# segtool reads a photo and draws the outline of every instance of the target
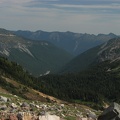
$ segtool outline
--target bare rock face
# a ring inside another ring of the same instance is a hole
[[[12,114],[9,116],[9,120],[17,120],[19,119],[15,116],[17,115]]]
[[[25,113],[23,117],[23,120],[31,120],[32,118],[31,114],[29,113]]]
[[[114,104],[111,104],[108,108],[104,110],[102,114],[98,117],[98,120],[120,120],[120,105],[116,103],[112,103]]]
[[[55,115],[51,115],[47,114],[48,115],[40,116],[39,116],[38,120],[60,120],[60,117]]]
[[[98,57],[99,61],[104,61],[108,60],[112,61],[119,60],[120,58],[120,38],[115,38],[117,39],[112,39],[107,42],[106,43],[102,45],[100,49],[101,49],[98,53]]]
[[[7,102],[7,98],[2,96],[0,96],[0,101]]]

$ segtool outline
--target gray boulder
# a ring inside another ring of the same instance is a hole
[[[11,107],[13,108],[17,108],[17,105],[15,103],[11,103]]]
[[[22,120],[23,119],[23,115],[20,113],[18,113],[17,116],[18,120]]]
[[[90,118],[94,120],[98,119],[97,118],[96,114],[92,112],[91,112],[87,114],[87,116],[90,120]]]
[[[25,102],[23,103],[22,103],[21,107],[29,107],[29,104]]]
[[[2,96],[0,96],[0,101],[7,102],[7,98]]]
[[[114,104],[111,104],[108,108],[104,110],[102,114],[98,117],[98,120],[120,120],[120,105],[116,103],[112,103]]]
[[[0,110],[7,110],[7,106],[6,105],[2,105],[1,107],[0,105]]]

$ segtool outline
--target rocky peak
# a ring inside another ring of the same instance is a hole
[[[113,38],[117,36],[113,33],[112,33],[107,34],[111,37],[113,37]]]
[[[0,34],[5,34],[8,35],[13,33],[9,31],[2,28],[0,28]]]
[[[113,39],[112,39],[102,45],[99,52],[98,51],[98,55],[99,61],[101,61],[109,60],[113,61],[117,59],[120,59],[120,38],[115,38]]]

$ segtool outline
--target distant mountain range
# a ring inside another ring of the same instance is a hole
[[[53,73],[57,71],[70,60],[73,56],[68,53],[64,50],[61,49],[57,47],[51,43],[46,41],[33,41],[19,37],[11,33],[11,32],[4,29],[0,29],[0,55],[7,57],[9,60],[14,61],[23,66],[25,70],[29,71],[32,74],[38,76],[46,74]]]
[[[8,31],[4,29],[0,29],[0,55],[8,58],[10,60],[18,63],[10,62],[6,58],[0,57],[0,85],[5,89],[9,90],[10,88],[11,92],[24,93],[25,88],[21,90],[14,87],[16,91],[13,91],[13,85],[4,80],[9,76],[9,78],[14,78],[18,82],[42,92],[67,101],[78,103],[86,104],[92,107],[100,109],[105,102],[116,102],[114,101],[120,102],[120,93],[119,95],[120,87],[120,38],[112,33],[107,35],[100,34],[96,36],[105,36],[98,40],[100,45],[89,49],[86,51],[73,58],[73,56],[64,50],[53,45],[50,40],[46,41],[44,39],[40,40],[29,40],[29,39],[19,35],[13,34],[13,31]],[[90,37],[87,38],[85,44],[89,46],[91,42],[88,42]],[[69,39],[65,40],[65,45],[69,45]],[[32,76],[33,75],[40,76],[36,78]],[[32,75],[28,74],[30,73],[24,71],[28,70]],[[65,74],[55,74],[57,72]],[[60,33],[62,34],[71,33],[67,32],[65,33]],[[71,38],[73,33],[75,35],[73,32],[69,38]],[[106,40],[111,37],[113,39]],[[24,70],[22,69],[21,64],[24,68]],[[87,34],[86,34],[86,36],[92,36]],[[75,41],[70,39],[73,43]],[[53,74],[47,75],[50,73],[55,73]],[[59,43],[64,43],[63,41]],[[93,43],[97,40],[93,39],[95,40]],[[71,41],[70,45],[72,45]],[[101,42],[106,41],[103,43]],[[96,35],[91,35],[94,36]],[[84,48],[84,43],[83,46]]]
[[[118,36],[112,33],[108,34],[97,34],[99,35],[89,34],[85,33],[85,34],[80,33],[66,32],[47,32],[39,30],[39,31],[34,32],[28,31],[24,31],[20,30],[18,31],[14,31],[13,33],[19,36],[21,36],[25,38],[29,38],[28,39],[41,41],[42,40],[50,42],[59,47],[66,50],[67,51],[72,54],[76,56],[91,48],[101,44],[109,40],[110,39],[118,37]]]
[[[67,64],[64,67],[64,68],[60,71],[64,73],[65,72],[78,72],[82,70],[84,70],[92,66],[101,62],[107,61],[111,61],[111,62],[113,61],[120,60],[120,38],[116,38],[109,40],[110,41],[104,43],[104,44],[97,46],[88,50],[74,58]]]
[[[78,33],[66,32],[48,32],[40,31],[40,30],[35,32],[27,31],[20,31],[22,30],[16,31],[9,31],[4,29],[0,29],[0,55],[7,57],[9,60],[14,61],[23,66],[25,70],[27,70],[32,74],[38,76],[46,75],[50,73],[55,73],[74,72],[78,72],[87,68],[92,64],[93,64],[97,61],[101,61],[105,59],[107,59],[102,56],[108,57],[112,57],[111,56],[107,56],[106,52],[103,51],[107,49],[108,48],[103,48],[107,45],[109,45],[110,41],[108,43],[107,41],[112,38],[118,38],[118,36],[112,33],[108,34],[109,35],[102,34],[94,35]],[[72,57],[76,55],[78,55],[74,58]],[[94,46],[98,46],[96,47],[94,49]]]

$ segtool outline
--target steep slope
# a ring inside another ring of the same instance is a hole
[[[91,48],[101,44],[102,43],[103,43],[108,40],[113,38],[118,37],[118,36],[112,33],[108,34],[109,35],[104,34],[100,34],[96,35],[92,34],[87,34],[68,32],[70,31],[66,32],[49,32],[41,31],[41,30],[34,32],[28,31],[24,31],[18,30],[20,31],[13,32],[17,35],[33,40],[43,40],[51,42],[57,46],[68,51],[70,53],[74,55],[78,55],[83,52]]]
[[[0,34],[3,35],[1,34],[8,35],[12,34],[12,32],[7,30],[3,28],[0,28]]]
[[[12,34],[0,33],[0,55],[7,57],[8,59],[16,62],[21,65],[28,71],[32,74],[38,76],[42,74],[54,73],[55,72],[60,68],[72,58],[72,55],[69,54],[65,51],[59,48],[58,48],[52,44],[48,42],[42,41],[32,41],[25,39],[22,38]]]
[[[51,96],[45,94],[41,92],[34,89],[33,89],[35,82],[36,84],[35,79],[37,79],[33,77],[23,70],[21,66],[16,64],[17,63],[11,62],[5,58],[1,57],[0,58],[0,93],[11,93],[20,97],[31,100],[36,100],[44,102],[48,102],[48,100],[52,102],[53,101],[58,103],[65,102]]]
[[[87,68],[91,66],[92,65],[96,64],[100,62],[108,60],[113,61],[117,59],[120,59],[120,38],[114,38],[116,39],[112,39],[105,43],[96,47],[92,48],[81,54],[72,60],[67,64],[65,64],[67,65],[63,67],[65,68],[62,68],[61,72],[78,72]]]
[[[16,94],[20,96],[30,98],[28,99],[45,100],[51,100],[55,101],[58,99],[54,99],[48,96],[46,99],[45,95],[32,89],[33,88],[49,95],[56,97],[60,99],[66,100],[71,102],[84,104],[96,108],[94,109],[99,109],[103,108],[104,103],[115,102],[119,102],[120,104],[120,93],[119,95],[120,87],[120,61],[118,60],[112,61],[114,62],[108,61],[102,62],[99,64],[85,71],[80,72],[75,74],[53,75],[42,76],[38,78],[33,77],[23,70],[21,66],[16,64],[16,63],[8,61],[7,59],[0,57],[0,88],[1,88],[8,91],[13,94]]]
[[[42,88],[47,87],[47,89],[44,89],[47,94],[50,94],[59,98],[68,100],[69,101],[81,103],[93,106],[96,108],[102,107],[100,106],[104,104],[105,101],[106,103],[113,102],[119,102],[120,104],[120,93],[119,95],[120,87],[120,60],[117,60],[112,62],[110,61],[105,61],[98,64],[84,71],[77,73],[66,74],[60,75],[49,75],[40,77],[39,80],[42,84]]]
[[[110,40],[106,43],[101,46],[101,49],[98,54],[98,60],[101,61],[106,61],[107,60],[114,61],[118,59],[119,61],[120,57],[120,38],[115,38],[117,39],[112,39]]]

